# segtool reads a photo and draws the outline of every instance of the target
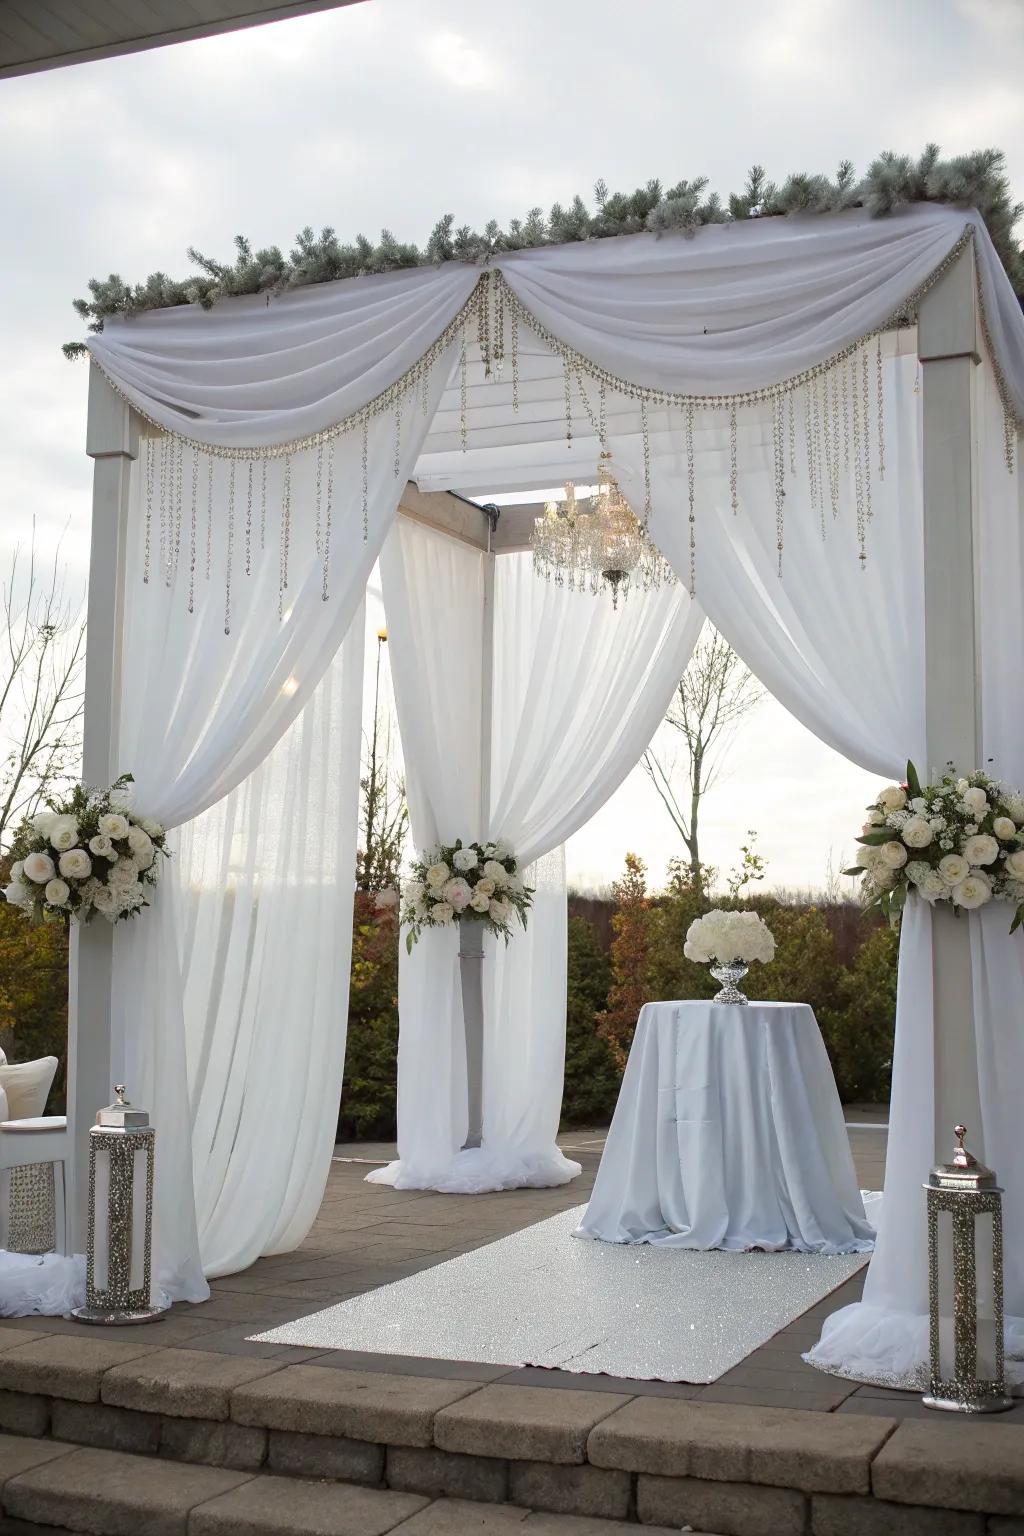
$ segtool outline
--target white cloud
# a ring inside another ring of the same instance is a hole
[[[482,50],[472,44],[460,33],[444,31],[427,39],[424,52],[433,70],[449,84],[459,89],[470,91],[482,91],[493,87],[497,81],[497,72],[492,62]]]

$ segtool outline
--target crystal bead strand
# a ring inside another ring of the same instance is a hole
[[[176,437],[174,460],[174,518],[172,578],[176,578],[180,557],[181,535],[183,511],[182,503],[183,497],[183,459],[184,445],[182,439]]]
[[[777,553],[777,574],[781,580],[782,574],[784,538],[785,466],[783,443],[783,403],[781,395],[773,399],[772,410],[773,442],[775,473],[775,510]]]
[[[198,492],[199,454],[192,449],[190,524],[189,547],[189,582],[188,613],[194,613],[195,584],[197,556]]]
[[[730,461],[729,478],[731,510],[734,516],[738,515],[739,506],[738,497],[738,432],[736,408],[734,403],[730,408],[729,431],[729,455]]]
[[[1017,454],[1017,429],[1016,422],[1009,409],[1004,406],[1004,455],[1007,469],[1010,474],[1014,474]]]
[[[842,405],[844,440],[843,462],[844,468],[848,473],[850,465],[851,437],[849,402],[849,365],[847,361],[842,366]]]
[[[247,463],[247,491],[245,533],[245,573],[248,578],[251,574],[252,525],[254,462],[251,457]]]
[[[790,389],[787,396],[788,402],[788,431],[790,472],[795,481],[796,474],[796,439],[794,390]]]
[[[320,559],[322,551],[322,504],[324,445],[322,440],[318,445],[316,464],[315,493],[315,551],[317,559]]]
[[[323,603],[329,600],[329,589],[330,546],[332,526],[334,466],[334,456],[335,446],[333,437],[328,444],[328,458],[325,515],[323,534],[322,575],[322,588],[321,595]],[[366,525],[364,512],[364,543],[366,536]]]
[[[466,327],[463,323],[460,335],[460,357],[459,362],[460,384],[460,426],[461,448],[464,454],[468,448],[468,424],[467,417],[468,395],[467,368],[467,344]],[[367,418],[363,417],[364,433]]]
[[[688,402],[685,412],[685,440],[687,471],[688,498],[689,554],[689,592],[691,597],[695,596],[696,588],[695,494],[694,433],[694,405]]]
[[[807,471],[808,493],[811,509],[817,511],[819,506],[815,478],[815,474],[811,390],[809,385],[805,385],[802,391],[804,410],[804,433]]]
[[[876,342],[876,386],[877,420],[878,476],[880,482],[884,481],[885,471],[884,403],[883,388],[883,369],[881,343],[881,336],[879,335]]]
[[[571,379],[567,357],[563,356],[563,384],[566,438],[567,447],[571,447],[573,434],[572,429]]]
[[[394,444],[393,473],[395,478],[399,478],[401,467],[401,438],[402,416],[402,400],[400,395],[395,399],[394,414]]]
[[[144,539],[144,557],[143,580],[148,586],[150,574],[152,519],[155,467],[154,440],[148,436],[145,440],[144,457],[145,493],[146,503]]]
[[[368,535],[368,417],[364,415],[361,428],[361,485],[363,541],[367,543]],[[330,468],[329,492],[333,485],[333,457]]]
[[[645,532],[649,529],[652,506],[651,483],[651,450],[647,401],[644,398],[641,402],[641,424],[644,468],[644,513],[642,526]]]
[[[267,500],[267,481],[268,469],[267,460],[264,456],[261,461],[261,490],[260,513],[260,549],[264,550],[266,546]]]
[[[205,578],[208,582],[211,578],[212,562],[213,499],[213,487],[214,461],[211,455],[207,461],[206,535],[205,558]]]
[[[494,269],[492,273],[492,290],[495,309],[495,332],[494,349],[495,369],[500,382],[504,368],[505,301],[504,300],[504,287],[499,270]]]
[[[813,455],[815,491],[818,506],[822,541],[826,538],[825,497],[822,472],[823,465],[820,396],[818,376],[811,380],[812,426],[814,451]]]
[[[159,473],[159,504],[158,511],[160,572],[166,571],[167,555],[166,514],[167,510],[167,487],[169,444],[168,436],[164,434],[161,439]]]
[[[859,394],[854,376],[851,392],[852,400],[852,445],[857,536],[861,569],[866,567],[866,523],[863,492],[863,477],[861,443],[861,428],[859,404]]]
[[[234,540],[235,487],[236,467],[236,460],[232,459],[229,476],[227,523],[226,563],[225,568],[225,600],[224,633],[229,636],[231,623],[231,592]]]
[[[860,351],[861,370],[862,430],[864,461],[863,478],[866,520],[870,521],[873,515],[872,500],[872,482],[870,410],[869,354],[866,343]]]
[[[512,377],[512,398],[513,412],[518,414],[519,408],[519,325],[517,312],[513,311],[511,317],[511,355]]]
[[[837,500],[837,489],[835,480],[832,450],[832,432],[830,386],[830,376],[826,372],[821,381],[822,440],[829,501],[833,520],[838,516]]]
[[[841,488],[841,430],[839,370],[832,368],[830,372],[831,395],[832,443],[832,457],[834,484],[832,493],[834,509],[837,516],[839,511]]]
[[[599,386],[598,437],[601,452],[607,452],[607,399],[605,382],[601,381]],[[583,393],[582,378],[577,375],[581,396]]]

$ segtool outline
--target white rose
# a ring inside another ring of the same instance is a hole
[[[479,885],[471,896],[470,905],[473,910],[479,913],[485,913],[489,910],[490,900],[489,896],[481,890]]]
[[[78,821],[72,816],[57,816],[52,823],[49,834],[49,841],[54,848],[59,851],[65,851],[74,847],[78,842],[79,834]]]
[[[969,781],[965,778],[959,778],[956,782],[956,788],[958,793],[962,796],[970,786],[969,785]]]
[[[487,860],[483,867],[483,873],[485,877],[492,881],[495,887],[506,884],[507,874],[503,865],[496,860]]]
[[[945,856],[939,863],[938,870],[941,877],[947,885],[953,887],[957,885],[970,874],[970,866],[966,858],[958,854],[952,853]]]
[[[56,812],[45,810],[38,813],[31,818],[29,824],[36,833],[48,839],[52,826],[59,819]]]
[[[902,838],[907,846],[913,848],[923,848],[929,845],[933,838],[933,830],[927,821],[919,816],[915,816],[906,822],[902,830]]]
[[[882,863],[893,871],[902,867],[907,861],[908,855],[906,849],[901,842],[891,841],[882,845],[879,851]]]
[[[14,862],[11,867],[10,874],[11,880],[16,883],[22,883],[24,872],[24,862],[20,860]]]
[[[999,849],[996,839],[986,834],[981,834],[967,838],[963,846],[963,854],[972,866],[988,865],[994,862],[998,855]]]
[[[950,894],[950,889],[947,885],[938,871],[929,869],[927,875],[922,878],[917,887],[921,896],[930,903],[940,899],[947,899]]]
[[[985,815],[990,807],[987,794],[983,788],[975,786],[967,788],[963,793],[963,802],[972,814],[979,816]]]
[[[927,802],[923,796],[915,796],[910,801],[910,807],[912,811],[919,815],[926,815],[928,809]]]
[[[54,863],[49,855],[41,852],[33,852],[28,855],[24,861],[24,874],[32,881],[38,884],[43,884],[55,877],[56,869]]]
[[[505,884],[506,891],[522,894],[526,888],[524,883],[518,875],[506,875]]]
[[[991,899],[991,887],[986,877],[978,871],[973,871],[953,888],[952,897],[955,904],[967,910],[976,909]]]
[[[403,887],[403,895],[406,901],[412,905],[414,905],[421,901],[426,889],[423,881],[413,880],[408,880]]]
[[[88,846],[90,851],[94,856],[112,859],[117,857],[116,851],[110,838],[104,834],[98,834],[90,839]]]
[[[1007,816],[997,816],[993,823],[993,832],[996,837],[1005,841],[1012,840],[1016,834],[1016,826],[1013,820]]]
[[[500,898],[495,898],[490,901],[489,915],[500,926],[507,924],[511,917],[514,909],[510,903]]]
[[[35,897],[33,891],[19,880],[13,880],[4,890],[4,895],[7,902],[12,905],[21,908],[29,908],[33,905]]]
[[[84,849],[76,847],[61,854],[58,863],[59,873],[66,878],[79,879],[86,879],[92,872],[92,863]]]
[[[426,879],[428,886],[436,889],[444,885],[450,877],[451,872],[447,864],[443,862],[431,863],[426,872]]]
[[[127,834],[127,839],[130,850],[134,853],[140,853],[152,849],[152,840],[141,826],[130,825]]]
[[[109,869],[108,880],[111,885],[118,886],[127,886],[136,883],[137,871],[133,858],[122,857]]]
[[[490,898],[495,893],[495,882],[491,879],[485,877],[480,879],[475,887],[476,891]]]
[[[148,818],[137,818],[136,824],[139,826],[152,838],[162,835],[164,828],[159,822]]]
[[[453,863],[456,869],[463,872],[469,871],[477,867],[478,859],[476,851],[471,848],[462,848],[455,851],[453,858]]]
[[[98,820],[98,829],[101,834],[113,839],[124,839],[128,834],[130,824],[125,816],[119,813],[112,812],[102,815]]]
[[[882,790],[877,797],[877,803],[884,811],[889,812],[902,809],[907,804],[907,797],[905,791],[899,786],[890,786]]]
[[[437,925],[443,925],[451,922],[455,916],[454,909],[448,902],[438,902],[432,906],[429,916],[431,921]]]
[[[114,890],[108,885],[100,883],[96,890],[92,892],[92,905],[103,914],[107,914],[116,911],[117,901]]]
[[[1018,849],[1008,855],[1005,861],[1005,869],[1013,878],[1024,880],[1024,849]]]
[[[63,879],[53,878],[45,885],[45,896],[48,903],[54,906],[62,906],[66,904],[70,895],[70,888]]]
[[[143,886],[137,882],[116,886],[114,892],[120,912],[125,912],[135,910],[147,903]]]
[[[143,871],[150,868],[154,863],[156,859],[156,850],[151,844],[148,849],[132,854],[132,859],[137,869]]]
[[[399,901],[399,895],[397,891],[391,888],[385,888],[377,892],[375,896],[375,907],[379,910],[390,910],[397,906]]]
[[[885,819],[883,812],[877,808],[868,809],[865,826],[872,827],[882,825]]]

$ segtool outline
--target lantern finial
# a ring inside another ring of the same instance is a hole
[[[954,1167],[976,1167],[976,1159],[964,1145],[965,1138],[967,1134],[967,1128],[961,1124],[957,1124],[954,1128],[954,1133],[957,1138],[958,1144],[954,1152],[952,1161]]]

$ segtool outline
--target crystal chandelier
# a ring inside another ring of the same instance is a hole
[[[675,581],[675,574],[631,509],[611,469],[611,453],[602,451],[599,462],[597,492],[589,500],[577,501],[574,484],[566,483],[564,503],[546,502],[543,516],[535,520],[531,542],[535,572],[572,591],[590,591],[595,596],[607,586],[611,591],[614,608],[633,586],[647,591]]]

